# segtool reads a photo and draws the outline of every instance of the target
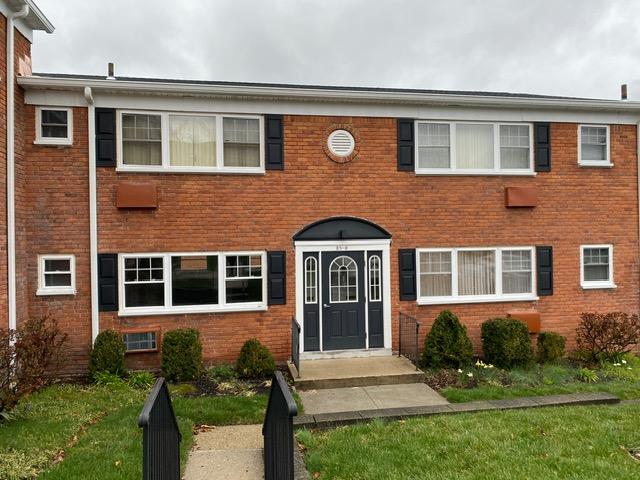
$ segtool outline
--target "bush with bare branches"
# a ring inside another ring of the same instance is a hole
[[[630,352],[640,341],[640,321],[637,314],[629,314],[622,312],[611,312],[609,313],[581,313],[581,322],[576,332],[576,340],[580,355],[585,361],[593,363],[605,360],[610,360],[621,354]]]

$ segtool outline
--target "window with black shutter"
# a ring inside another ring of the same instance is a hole
[[[416,254],[415,249],[399,249],[399,276],[400,300],[416,300]]]

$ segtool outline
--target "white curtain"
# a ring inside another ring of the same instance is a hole
[[[238,118],[224,117],[223,122],[224,152],[224,166],[255,167],[260,167],[260,145],[259,122],[257,119]]]
[[[495,294],[495,251],[460,251],[457,256],[458,264],[458,295],[488,295]]]
[[[456,165],[458,169],[494,169],[494,146],[493,125],[487,124],[456,124]]]
[[[421,272],[420,285],[420,295],[429,297],[438,296],[452,296],[451,252],[422,252],[420,255],[420,268]]]
[[[216,167],[215,122],[215,117],[199,116],[170,116],[170,162],[172,166],[212,167]]]

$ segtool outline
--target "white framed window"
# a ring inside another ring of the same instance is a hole
[[[158,351],[157,334],[155,331],[150,331],[146,332],[125,332],[122,334],[127,353],[137,352],[154,351]]]
[[[305,304],[316,304],[318,300],[317,289],[318,291],[318,279],[317,258],[310,256],[305,259],[304,267],[305,273]]]
[[[613,273],[613,246],[609,244],[607,245],[583,245],[580,247],[581,257],[581,275],[580,279],[582,288],[586,289],[615,288]]]
[[[475,303],[503,301],[528,301],[538,299],[534,290],[535,280],[535,271],[533,267],[535,263],[535,251],[533,247],[485,247],[481,248],[438,248],[417,250],[417,271],[419,291],[418,304]]]
[[[36,133],[35,144],[48,145],[71,145],[73,140],[73,108],[47,107],[36,107]]]
[[[610,130],[608,125],[578,125],[578,162],[581,166],[604,167],[611,167],[612,165],[610,158]]]
[[[369,301],[376,302],[381,301],[382,297],[381,290],[381,261],[379,255],[372,255],[369,259],[368,269],[369,289]]]
[[[38,284],[37,295],[73,295],[76,293],[75,282],[75,255],[48,254],[38,256]]]
[[[118,169],[125,171],[139,171],[201,173],[264,173],[264,117],[252,115],[184,113],[180,112],[134,111],[124,110],[117,114],[118,150]]]
[[[454,122],[438,121],[416,121],[417,138],[415,155],[416,161],[415,173],[420,174],[514,175],[534,175],[533,162],[533,144],[532,125],[527,123]]]
[[[144,315],[178,313],[202,313],[224,311],[266,310],[266,252],[262,251],[253,252],[222,252],[127,254],[119,254],[120,302],[120,315]]]
[[[358,279],[357,264],[351,257],[345,256],[339,256],[331,262],[329,270],[329,281],[330,303],[345,303],[358,302]]]

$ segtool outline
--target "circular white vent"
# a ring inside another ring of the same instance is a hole
[[[339,157],[347,157],[353,153],[355,146],[355,140],[351,133],[342,129],[332,131],[328,138],[328,147],[331,153]]]

